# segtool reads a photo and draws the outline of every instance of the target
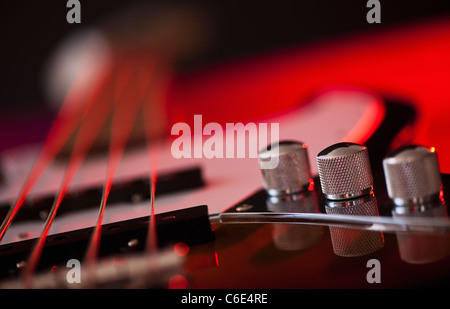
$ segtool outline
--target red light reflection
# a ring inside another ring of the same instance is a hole
[[[174,275],[169,279],[168,286],[169,289],[186,289],[188,284],[188,281],[185,276],[181,275]]]

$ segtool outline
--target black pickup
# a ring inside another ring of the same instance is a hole
[[[155,195],[159,196],[172,193],[199,188],[205,186],[200,167],[195,166],[186,169],[160,174],[157,178],[155,190]],[[149,176],[144,178],[137,178],[130,181],[122,182],[117,182],[113,184],[108,198],[108,207],[113,206],[119,203],[135,203],[144,201],[150,199],[151,189]],[[58,215],[99,207],[102,198],[103,188],[99,186],[77,191],[69,191],[64,198],[58,211]],[[36,199],[28,199],[22,206],[14,219],[15,222],[22,221],[45,220],[51,208],[55,198],[52,194]],[[5,218],[11,206],[10,204],[4,204],[0,206],[0,221]]]
[[[181,242],[189,246],[212,241],[215,237],[210,224],[207,205],[201,205],[163,213],[155,215],[157,246],[162,248],[170,244]],[[102,237],[99,250],[99,258],[120,254],[144,252],[149,226],[149,216],[132,219],[103,225],[101,231]],[[82,261],[94,228],[84,228],[82,229],[51,235],[47,238],[45,249],[42,254],[38,270],[48,270],[55,266],[60,266],[72,257]],[[13,278],[20,274],[21,268],[16,266],[27,259],[37,239],[28,239],[10,244],[0,245],[0,279]]]

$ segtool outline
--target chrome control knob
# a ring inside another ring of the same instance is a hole
[[[279,196],[301,192],[307,190],[313,182],[311,173],[306,144],[301,142],[289,141],[284,141],[270,145],[258,153],[258,161],[260,165],[263,178],[263,185],[265,189],[270,196]],[[278,161],[278,165],[274,168],[264,168],[265,163],[274,159],[275,156]]]
[[[373,190],[373,178],[370,164],[368,151],[365,146],[353,143],[337,143],[321,151],[317,156],[317,162],[322,191],[329,200],[339,200],[353,198],[365,195],[369,193]]]
[[[415,145],[400,148],[387,156],[383,161],[383,167],[388,194],[397,206],[415,205],[425,203],[439,198],[440,193],[442,186],[441,176],[437,156],[434,147],[431,148]]]

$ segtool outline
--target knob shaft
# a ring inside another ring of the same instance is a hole
[[[259,152],[258,159],[260,165],[263,178],[263,185],[267,192],[271,196],[279,196],[301,192],[307,190],[313,182],[311,173],[306,144],[302,142],[288,141],[284,141],[270,145]],[[273,156],[278,156],[278,164],[276,168],[268,169],[263,168],[264,163],[271,160]]]
[[[322,191],[328,199],[335,200],[339,200],[358,197],[365,195],[371,192],[373,188],[373,178],[369,158],[368,151],[365,146],[353,143],[339,143],[328,147],[320,152],[317,156],[317,162]]]
[[[439,197],[442,186],[441,176],[437,156],[435,149],[417,145],[411,145],[399,149],[388,155],[383,161],[383,166],[388,194],[396,205],[415,205],[433,200]]]

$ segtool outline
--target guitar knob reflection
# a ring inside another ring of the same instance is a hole
[[[323,229],[322,226],[316,225],[272,224],[272,235],[274,244],[277,249],[284,251],[294,251],[306,249],[317,243],[321,238]],[[274,212],[299,213],[318,213],[318,203],[317,196],[315,191],[308,191],[301,194],[290,195],[281,197],[269,197],[266,202],[267,210]]]
[[[382,232],[374,231],[369,231],[333,226],[329,226],[334,253],[339,256],[348,257],[363,256],[374,252],[380,249],[384,246],[384,236]],[[344,215],[353,215],[378,216],[378,204],[373,192],[365,197],[343,201],[335,201],[327,200],[325,207],[327,214]]]
[[[448,234],[432,234],[422,233],[418,234],[397,232],[397,236],[400,258],[404,261],[411,264],[423,264],[437,261],[449,255],[450,255],[450,238]],[[435,204],[419,208],[414,211],[405,212],[404,209],[397,209],[393,211],[393,217],[405,219],[412,218],[414,219],[419,218],[426,220],[432,218],[447,218],[447,206],[443,203],[435,203]]]

